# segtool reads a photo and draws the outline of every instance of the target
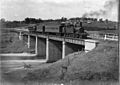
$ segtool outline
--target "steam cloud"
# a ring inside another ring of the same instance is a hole
[[[83,14],[83,17],[96,17],[105,16],[111,13],[110,12],[110,11],[116,4],[117,6],[118,0],[109,0],[107,1],[106,1],[104,6],[103,9],[101,9],[97,11],[91,11],[88,13]]]

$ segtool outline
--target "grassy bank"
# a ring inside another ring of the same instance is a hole
[[[83,52],[77,52],[69,55],[64,59],[58,61],[54,63],[43,64],[33,65],[31,63],[32,67],[33,68],[27,69],[22,69],[11,71],[4,75],[3,77],[9,79],[7,80],[16,81],[25,81],[29,82],[33,81],[46,82],[51,82],[55,81],[59,82],[70,83],[71,80],[73,84],[75,81],[80,84],[77,85],[80,85],[81,81],[83,84],[83,81],[88,81],[92,83],[91,85],[108,85],[111,81],[115,81],[110,85],[117,85],[117,83],[113,83],[118,81],[119,74],[118,68],[119,70],[118,57],[118,49],[117,42],[101,42],[95,49],[87,53]],[[98,82],[107,82],[106,84],[94,83],[97,81]],[[87,85],[89,84],[85,84],[83,85]],[[94,80],[95,82],[93,82]]]
[[[21,40],[19,40],[19,35],[17,33],[13,32],[11,32],[12,28],[4,28],[0,29],[0,53],[20,53],[26,51],[24,52],[28,51],[27,46],[25,42]]]
[[[0,53],[4,53],[8,50],[6,49],[10,44],[14,43],[13,42],[17,37],[18,36],[14,33],[10,33],[10,31],[6,29],[1,29],[0,32]]]

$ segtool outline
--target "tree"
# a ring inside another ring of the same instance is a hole
[[[27,18],[29,17],[25,18],[24,22],[25,20],[25,23],[29,24],[30,23],[34,24],[35,23],[39,23],[44,21],[40,18],[39,19],[33,18]]]
[[[68,19],[64,17],[63,18],[62,16],[61,21],[66,21]]]
[[[106,19],[105,22],[108,23],[108,19]]]
[[[103,22],[103,21],[102,17],[100,20],[99,18],[99,22]]]
[[[1,17],[0,22],[4,22],[3,23],[6,21],[4,20],[6,19],[2,18]]]
[[[25,23],[29,24],[30,22],[30,18],[26,17],[28,18],[25,18]]]

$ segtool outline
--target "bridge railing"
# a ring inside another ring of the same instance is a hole
[[[105,40],[112,40],[117,41],[118,40],[118,36],[116,35],[106,34],[104,37]]]

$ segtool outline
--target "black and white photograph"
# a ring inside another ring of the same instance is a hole
[[[0,85],[119,85],[120,75],[120,59],[119,55],[120,47],[119,37],[120,29],[120,4],[119,0],[0,0]]]

